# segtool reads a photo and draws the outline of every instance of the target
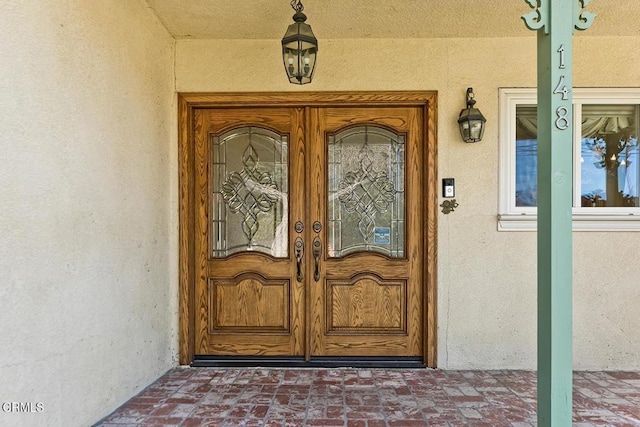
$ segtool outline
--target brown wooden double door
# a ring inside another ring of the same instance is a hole
[[[195,355],[240,356],[296,356],[311,359],[316,356],[422,356],[425,336],[424,283],[424,212],[423,181],[425,158],[423,109],[410,107],[228,108],[194,109],[194,185]]]

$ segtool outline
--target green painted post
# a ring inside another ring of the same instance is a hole
[[[537,232],[538,252],[538,367],[537,381],[538,425],[558,427],[572,425],[572,178],[573,138],[572,114],[572,39],[574,27],[583,30],[589,27],[595,15],[581,11],[591,0],[525,0],[535,11],[523,16],[528,29],[537,31],[538,105],[537,119],[538,145],[538,214]]]

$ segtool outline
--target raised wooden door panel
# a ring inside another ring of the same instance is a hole
[[[308,258],[307,269],[315,273],[309,285],[310,307],[310,330],[309,343],[311,356],[421,356],[423,348],[423,198],[421,194],[423,163],[422,109],[396,106],[392,108],[326,108],[310,110],[310,130],[308,195],[310,208],[308,221],[317,222],[322,226],[309,232],[308,240],[313,241],[313,256]]]
[[[295,242],[302,241],[293,224],[304,219],[304,183],[303,110],[291,108],[245,109],[198,109],[194,113],[195,203],[195,266],[196,334],[195,353],[205,355],[236,355],[287,356],[304,354],[304,324],[305,290],[296,256]]]

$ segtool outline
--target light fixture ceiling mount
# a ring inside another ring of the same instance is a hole
[[[282,52],[285,69],[290,82],[294,84],[306,84],[311,82],[315,68],[317,51],[318,51],[318,42],[313,33],[310,25],[306,24],[307,16],[303,13],[304,7],[300,0],[291,0],[291,7],[296,12],[293,16],[294,23],[289,26],[282,40]]]

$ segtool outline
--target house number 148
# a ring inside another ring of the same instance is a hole
[[[561,106],[556,109],[556,113],[557,117],[555,124],[556,128],[560,130],[566,130],[569,126],[569,122],[568,115],[569,111],[567,107]],[[565,84],[565,76],[560,74],[560,78],[552,94],[560,94],[563,100],[568,100],[568,95],[569,91]],[[560,55],[560,60],[559,69],[565,69],[565,51],[564,44],[562,44],[557,51]]]

